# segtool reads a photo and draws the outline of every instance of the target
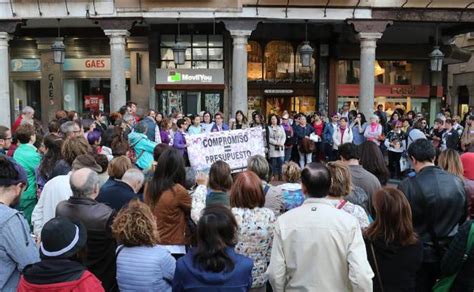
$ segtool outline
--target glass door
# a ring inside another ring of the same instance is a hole
[[[185,112],[187,115],[190,114],[194,115],[198,114],[201,110],[201,92],[188,92],[186,93]]]
[[[35,110],[35,118],[41,120],[41,98],[40,80],[13,80],[13,98],[14,96],[13,105],[14,110],[12,114],[14,118],[18,117],[25,106],[32,106]]]

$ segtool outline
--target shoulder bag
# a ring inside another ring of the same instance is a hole
[[[456,279],[457,275],[459,272],[458,270],[455,274],[441,278],[434,286],[432,291],[435,292],[447,292],[451,291],[451,289]],[[474,224],[471,224],[471,226],[467,242],[465,253],[463,259],[463,264],[467,259],[469,254],[473,247],[474,243]],[[462,267],[464,265],[461,265],[461,269]]]
[[[372,241],[370,244],[371,252],[373,258],[376,271],[377,279],[381,291],[384,292],[384,288],[382,280],[376,257],[375,252]]]

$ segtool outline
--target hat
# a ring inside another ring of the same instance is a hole
[[[88,168],[98,173],[102,172],[102,167],[98,164],[93,156],[89,154],[85,154],[77,156],[73,162],[72,167],[73,170],[77,170],[83,168]]]
[[[462,154],[460,158],[464,169],[464,177],[470,180],[474,180],[474,153],[470,152],[468,152],[463,154]]]
[[[56,217],[47,222],[42,229],[41,234],[40,254],[41,258],[70,258],[84,247],[87,241],[87,231],[85,227],[81,222],[65,217]]]
[[[7,186],[16,185],[20,183],[27,185],[28,181],[27,180],[27,175],[25,171],[22,166],[21,166],[17,163],[11,159],[5,156],[4,157],[6,162],[11,164],[17,173],[17,176],[14,178],[0,178],[0,186]]]

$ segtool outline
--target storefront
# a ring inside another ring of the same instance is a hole
[[[213,114],[224,109],[224,97],[225,81],[224,77],[225,73],[224,68],[224,43],[223,36],[219,34],[185,34],[178,36],[174,34],[164,34],[160,36],[160,69],[157,69],[156,75],[157,104],[160,111],[169,115],[178,112],[186,114],[196,114],[202,111],[208,111]],[[186,46],[185,57],[185,63],[181,65],[174,64],[173,47],[178,40]]]
[[[63,66],[63,70],[64,78],[63,82],[64,94],[64,109],[68,111],[73,110],[83,113],[96,109],[101,110],[106,112],[110,112],[110,57],[90,57],[88,58],[77,58],[65,59]],[[126,99],[130,100],[130,58],[125,58],[124,63],[126,74]]]
[[[375,95],[374,108],[378,105],[383,105],[385,111],[390,114],[396,109],[401,109],[406,112],[412,110],[416,112],[420,112],[428,116],[430,112],[430,97],[442,97],[444,89],[440,86],[436,87],[429,86],[430,78],[429,63],[426,61],[379,61],[375,62],[374,78],[375,80]],[[337,110],[341,109],[344,104],[348,104],[351,110],[358,108],[359,83],[360,69],[359,60],[339,60],[337,66],[337,83],[336,87],[337,103]]]
[[[110,50],[107,38],[71,38],[65,39],[66,51],[66,57],[62,66],[53,62],[49,39],[38,39],[26,38],[13,40],[11,46],[12,56],[10,63],[12,116],[16,117],[27,104],[35,109],[35,117],[46,122],[51,119],[57,109],[72,110],[77,111],[80,115],[94,109],[102,110],[106,112],[110,112]],[[126,98],[130,100],[130,72],[131,63],[128,57],[124,61],[127,81]],[[48,116],[43,116],[44,112]]]
[[[159,92],[158,99],[159,110],[168,115],[176,113],[193,114],[197,114],[202,111],[208,111],[212,114],[223,110],[223,91],[225,87],[224,80],[224,69],[157,69],[156,76],[156,90]]]
[[[35,108],[35,118],[41,118],[41,89],[40,85],[41,77],[41,62],[39,58],[32,58],[30,59],[14,59],[10,60],[11,91],[13,100],[11,102],[12,106],[12,116],[15,117],[19,116],[23,108],[28,105]]]
[[[250,41],[247,48],[248,54],[248,65],[247,69],[248,85],[248,111],[250,116],[252,112],[258,111],[266,116],[273,113],[281,115],[284,110],[291,111],[308,113],[316,110],[317,101],[315,87],[316,65],[316,61],[313,56],[311,67],[303,67],[300,60],[299,49],[302,45],[285,41],[271,41],[266,43],[254,41]]]

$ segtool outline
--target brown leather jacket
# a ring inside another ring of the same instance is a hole
[[[185,237],[186,229],[186,218],[190,216],[192,199],[185,188],[179,184],[177,184],[167,191],[163,192],[158,202],[154,206],[151,198],[148,196],[146,190],[144,199],[145,203],[150,206],[151,209],[156,218],[158,230],[160,237],[160,244],[165,245],[183,245],[188,244]]]
[[[70,197],[68,200],[60,202],[56,209],[56,216],[64,216],[73,219],[80,220],[85,226],[87,230],[87,255],[85,264],[89,271],[93,273],[102,283],[106,291],[112,291],[117,286],[115,276],[116,267],[115,254],[116,242],[112,235],[111,226],[115,213],[111,208],[90,198],[80,197]]]
[[[466,194],[468,205],[468,219],[474,219],[474,180],[470,180],[466,178],[464,180],[464,186]]]

